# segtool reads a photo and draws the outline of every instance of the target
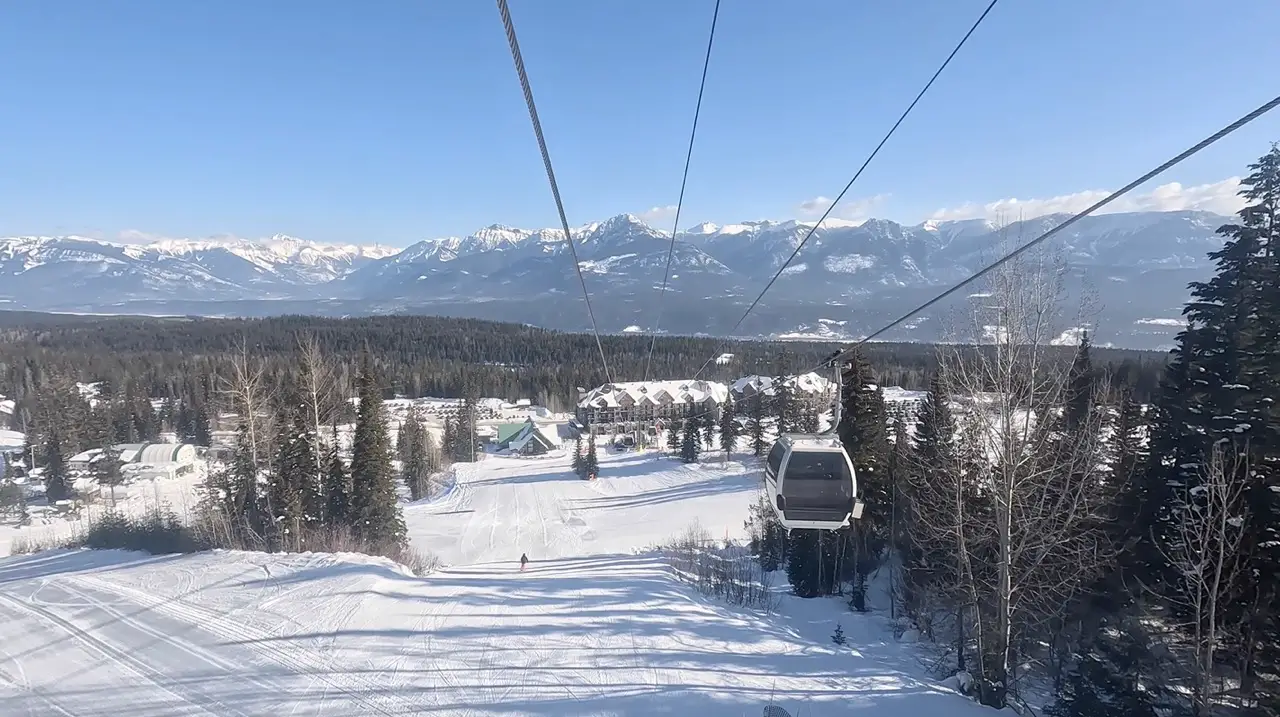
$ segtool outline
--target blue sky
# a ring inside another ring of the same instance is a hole
[[[494,3],[483,0],[222,0],[213,4],[164,0],[6,0],[0,7],[0,234],[197,237],[221,234],[255,237],[284,233],[321,241],[406,245],[423,238],[469,232],[484,225],[552,226],[556,216]],[[1280,4],[1270,0],[1002,1],[854,188],[839,215],[916,222],[932,216],[975,216],[1017,197],[1027,213],[1078,207],[1088,191],[1113,189],[1275,95],[1280,44],[1258,41],[1260,27],[1280,27]],[[682,224],[809,216],[840,188],[984,7],[987,0],[915,0],[911,2],[724,0]],[[641,214],[666,227],[675,201],[713,0],[511,0],[512,10],[572,225],[626,212]],[[1230,206],[1231,178],[1280,138],[1279,110],[1176,169],[1131,207]]]

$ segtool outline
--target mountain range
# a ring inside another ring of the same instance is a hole
[[[580,331],[589,326],[563,231],[490,225],[468,236],[424,240],[403,249],[361,244],[325,245],[280,235],[264,240],[167,240],[146,244],[123,244],[71,236],[0,238],[0,308],[70,312],[247,316],[292,313],[339,315],[427,313],[514,321]],[[860,222],[828,220],[816,232],[735,335],[841,339],[865,334],[965,277],[1007,248],[1028,240],[1068,218],[1050,214],[998,228],[986,220],[932,221],[910,226],[879,218]],[[1210,275],[1209,253],[1223,245],[1215,230],[1230,219],[1203,211],[1110,213],[1083,219],[1052,240],[1070,268],[1071,281],[1090,286],[1102,307],[1094,328],[1098,341],[1137,348],[1166,345],[1179,327],[1187,283]],[[676,235],[661,327],[669,332],[725,335],[814,224],[801,221],[757,221],[726,225],[700,224]],[[572,236],[602,332],[646,331],[653,327],[671,236],[630,214],[575,228]],[[886,339],[935,340],[943,336],[943,312],[934,312],[907,323]]]

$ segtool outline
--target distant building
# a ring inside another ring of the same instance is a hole
[[[702,380],[611,383],[585,393],[579,400],[576,417],[582,425],[598,431],[627,431],[650,427],[660,422],[677,420],[690,415],[709,413],[718,418],[720,409],[729,399],[729,388],[721,383]]]
[[[199,457],[195,445],[170,443],[152,443],[148,444],[120,444],[111,447],[119,454],[122,473],[128,478],[140,479],[171,478],[187,474],[193,471]],[[86,472],[92,469],[94,463],[101,458],[104,449],[92,449],[75,455],[68,460],[68,469],[73,472],[80,471]]]
[[[782,382],[790,389],[793,399],[820,413],[831,409],[836,398],[836,383],[815,373],[811,372],[787,377]],[[739,405],[761,395],[767,402],[776,396],[778,377],[753,375],[740,378],[732,384],[730,391],[734,402]]]
[[[549,451],[559,447],[561,442],[554,426],[540,426],[529,419],[522,424],[515,424],[520,429],[513,434],[508,434],[504,443],[500,441],[499,446],[513,452],[523,455],[543,455]],[[503,429],[513,424],[505,424],[499,427],[499,436],[504,435]]]

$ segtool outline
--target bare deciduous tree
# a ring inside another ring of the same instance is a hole
[[[323,432],[334,420],[337,414],[337,397],[334,365],[325,357],[315,336],[311,334],[298,334],[301,374],[299,380],[311,426],[317,439],[313,443],[315,464],[318,468],[316,486],[323,482],[326,451],[322,438]],[[333,445],[337,446],[337,434],[334,428]]]
[[[1213,679],[1216,648],[1224,633],[1221,621],[1230,598],[1239,589],[1243,563],[1242,547],[1248,511],[1246,496],[1249,470],[1248,445],[1240,446],[1224,439],[1213,445],[1198,471],[1198,481],[1176,496],[1172,512],[1175,523],[1172,543],[1161,550],[1180,580],[1178,601],[1186,610],[1190,621],[1195,657],[1192,672],[1194,714],[1211,715],[1213,708]]]
[[[1100,575],[1115,551],[1105,525],[1116,491],[1104,468],[1102,434],[1105,412],[1092,410],[1069,432],[1061,418],[1068,393],[1070,356],[1054,344],[1069,329],[1085,325],[1081,319],[1064,326],[1064,263],[1042,249],[1027,252],[990,272],[987,291],[974,295],[981,305],[971,312],[973,337],[983,337],[980,345],[957,345],[939,352],[940,376],[956,397],[959,444],[949,468],[914,478],[912,511],[919,540],[956,551],[947,570],[959,582],[943,596],[951,603],[971,607],[977,653],[977,683],[983,703],[1003,708],[1015,695],[1015,664],[1028,657],[1018,648],[1063,619],[1083,589]]]

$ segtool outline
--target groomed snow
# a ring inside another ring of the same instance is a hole
[[[603,454],[601,479],[589,483],[573,477],[564,454],[534,459],[488,457],[479,464],[460,466],[453,489],[437,500],[405,506],[413,546],[436,553],[446,565],[423,579],[384,559],[355,555],[242,553],[227,551],[160,557],[114,551],[57,551],[0,560],[0,713],[24,715],[161,715],[314,716],[417,715],[529,716],[678,714],[711,717],[758,715],[771,700],[794,715],[916,717],[979,715],[986,711],[926,676],[912,645],[896,644],[888,630],[884,595],[873,595],[876,612],[852,615],[840,600],[782,598],[776,615],[768,615],[706,599],[675,578],[663,559],[644,548],[671,538],[698,521],[713,537],[739,537],[760,476],[754,461],[684,465],[653,453]],[[829,638],[839,622],[849,643],[838,647]],[[524,573],[515,560],[522,551],[534,561]]]

